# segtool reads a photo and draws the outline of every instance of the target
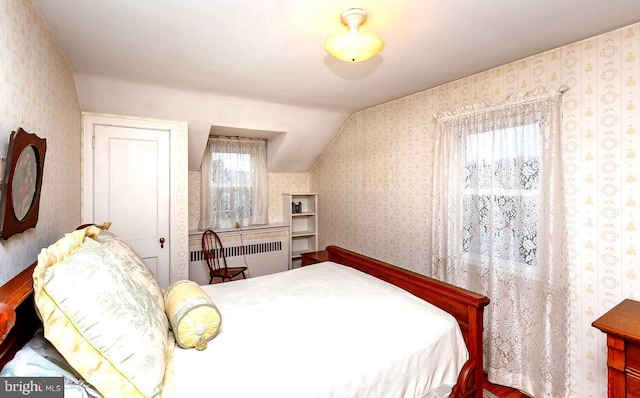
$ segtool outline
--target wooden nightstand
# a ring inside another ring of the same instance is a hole
[[[615,398],[625,397],[632,398],[640,398],[640,302],[626,299],[596,320],[592,325],[607,334],[607,341],[608,353],[607,357],[608,373],[608,398]]]
[[[302,259],[301,262],[303,267],[304,266],[322,262],[328,261],[328,254],[326,250],[323,251],[309,252],[301,254]]]

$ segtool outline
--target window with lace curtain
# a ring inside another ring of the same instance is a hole
[[[259,224],[264,224],[268,223],[267,206],[266,141],[261,139],[222,137],[210,137],[207,144],[201,170],[201,216],[199,224],[199,229],[218,229]]]
[[[511,95],[500,103],[467,105],[454,110],[444,110],[435,115],[437,126],[434,154],[432,225],[432,271],[436,278],[487,295],[491,301],[484,314],[484,368],[490,382],[516,388],[536,397],[570,397],[568,373],[569,360],[567,339],[570,322],[568,314],[568,291],[569,279],[566,255],[566,225],[563,189],[561,110],[563,86],[549,89],[539,88],[523,95]]]
[[[469,261],[480,264],[489,257],[491,248],[495,259],[508,266],[535,266],[537,245],[537,208],[540,162],[540,132],[538,123],[534,123],[516,128],[507,128],[494,131],[477,132],[467,136],[465,154],[463,204],[463,229],[462,248]]]

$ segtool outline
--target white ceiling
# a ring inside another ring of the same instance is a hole
[[[189,122],[189,168],[198,170],[206,139],[212,126],[257,130],[253,135],[282,133],[269,140],[268,169],[274,172],[306,172],[311,168],[347,119],[354,112],[532,55],[640,21],[640,0],[270,0],[33,0],[73,69],[82,110],[176,120]],[[324,52],[323,43],[328,36],[345,30],[339,21],[340,12],[353,7],[362,7],[370,14],[362,29],[378,34],[387,44],[382,53],[366,62],[353,64],[335,60]]]

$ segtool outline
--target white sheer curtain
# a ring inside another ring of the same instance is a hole
[[[207,229],[234,228],[237,222],[241,227],[256,224],[266,224],[268,220],[266,153],[266,141],[244,138],[216,137],[210,137],[207,144],[201,167],[201,207],[199,229]]]
[[[438,113],[434,167],[433,235],[433,273],[436,278],[488,295],[491,302],[485,313],[484,347],[485,351],[484,367],[491,382],[520,389],[535,397],[564,397],[568,396],[568,274],[566,256],[566,232],[563,188],[560,132],[561,116],[561,89],[555,88],[550,90],[538,89],[520,98],[510,97],[504,103],[493,105],[484,104]]]

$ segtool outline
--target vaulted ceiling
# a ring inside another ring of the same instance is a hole
[[[198,170],[209,133],[240,131],[245,135],[268,137],[268,170],[274,172],[308,172],[348,118],[354,112],[510,62],[640,21],[640,0],[324,0],[320,1],[302,0],[32,0],[46,22],[73,70],[82,111],[176,120],[189,122],[189,169]],[[339,17],[343,10],[355,7],[365,8],[369,15],[362,29],[381,36],[387,45],[382,53],[365,62],[352,64],[333,59],[322,48],[327,37],[345,30]]]

